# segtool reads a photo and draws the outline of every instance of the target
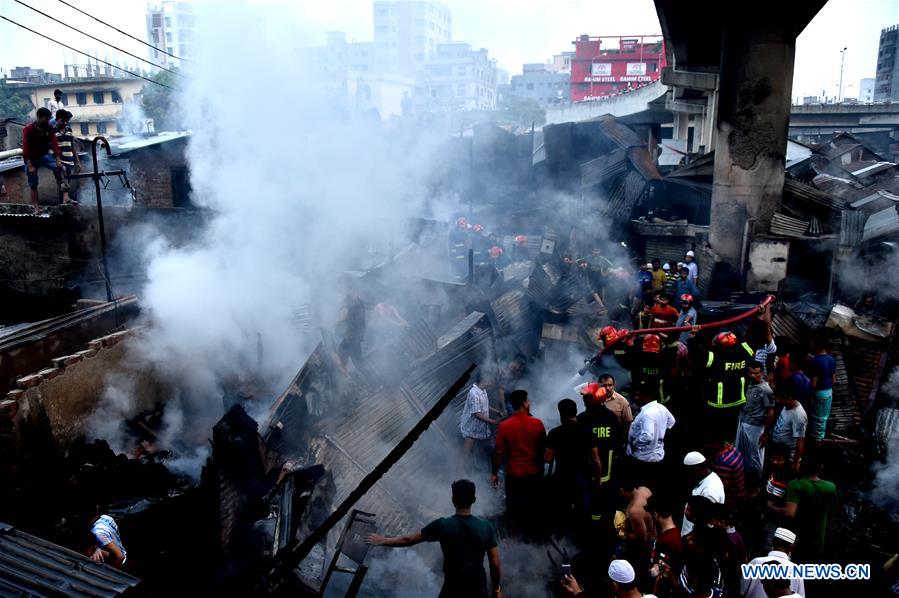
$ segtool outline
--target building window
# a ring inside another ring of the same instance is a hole
[[[107,131],[107,124],[104,122],[98,122],[96,126],[97,128],[97,133],[100,134],[105,134]]]
[[[169,17],[165,17],[165,26],[166,28],[170,28],[171,26],[171,18]]]
[[[111,99],[113,103],[122,103],[122,99],[118,91],[112,91],[111,94]]]
[[[80,131],[81,135],[89,135],[89,124],[87,123],[80,123]]]
[[[152,27],[157,28],[161,27],[162,25],[161,15],[159,14],[153,14],[152,19]]]
[[[173,39],[172,33],[171,32],[167,32],[166,35],[166,42],[168,43],[172,43]]]
[[[83,106],[87,104],[87,94],[83,92],[80,92],[75,94],[76,101],[76,105]]]
[[[172,47],[167,47],[167,50],[168,54],[173,54],[174,52],[174,48]]]
[[[526,85],[526,89],[529,90],[533,90],[534,88],[534,84],[532,83],[527,83]]]
[[[103,104],[104,102],[104,92],[100,91],[101,92],[94,92],[93,95],[93,100],[94,104]]]

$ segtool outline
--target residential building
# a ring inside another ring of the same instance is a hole
[[[513,97],[534,99],[542,107],[558,103],[568,102],[570,97],[569,74],[561,72],[552,72],[547,64],[537,63],[523,65],[523,73],[512,77],[508,93]]]
[[[180,66],[179,58],[190,59],[196,56],[194,28],[195,24],[195,16],[192,3],[168,0],[149,4],[146,19],[148,43],[160,50],[150,48],[148,56],[150,61],[167,68]]]
[[[379,68],[385,72],[399,73],[408,76],[413,76],[436,54],[438,45],[451,40],[452,23],[450,10],[442,2],[430,1],[385,1],[375,0],[374,5],[374,42]]]
[[[95,77],[97,78],[66,80],[49,84],[23,84],[15,87],[15,93],[28,99],[34,107],[45,107],[53,97],[53,91],[59,88],[63,93],[62,101],[73,114],[72,128],[75,135],[88,136],[100,135],[111,136],[130,134],[121,122],[126,106],[130,103],[139,103],[144,81],[133,78]]]
[[[9,79],[26,83],[53,83],[63,80],[60,74],[47,72],[43,69],[36,69],[26,66],[22,67],[15,67],[10,70],[8,78]]]
[[[497,90],[497,62],[489,57],[487,49],[473,50],[469,44],[464,42],[451,42],[437,45],[435,56],[425,65],[416,78],[415,93],[413,99],[416,110],[422,112],[438,112],[482,110],[492,110],[496,108]]]
[[[570,95],[572,101],[577,102],[618,94],[650,83],[659,79],[662,69],[666,64],[663,37],[659,35],[593,37],[583,34],[575,42],[575,55],[571,59]]]
[[[864,78],[860,80],[859,91],[859,95],[858,100],[863,103],[872,103],[874,100],[875,78]]]
[[[547,67],[548,70],[555,73],[571,73],[571,61],[576,52],[568,51],[553,56]]]
[[[899,101],[899,58],[899,25],[894,25],[881,31],[876,73],[874,95],[873,102],[892,102]]]
[[[313,91],[324,94],[332,107],[358,113],[376,111],[382,120],[401,115],[409,107],[414,89],[414,78],[382,69],[375,53],[375,44],[371,42],[348,42],[344,32],[332,31],[326,33],[326,45],[301,49],[301,62]]]

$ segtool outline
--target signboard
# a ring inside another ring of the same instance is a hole
[[[591,63],[591,75],[594,77],[602,77],[611,76],[612,72],[612,64],[608,62],[604,63]]]
[[[641,76],[646,75],[646,63],[627,63],[626,68],[626,76]]]

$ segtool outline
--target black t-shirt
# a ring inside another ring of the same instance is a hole
[[[578,476],[590,476],[590,455],[593,444],[593,439],[585,427],[571,421],[563,421],[561,425],[551,430],[547,435],[546,446],[554,451],[555,464],[554,475],[556,479],[567,481],[571,480]]]
[[[611,474],[616,452],[619,448],[620,438],[619,422],[615,414],[602,404],[587,409],[577,416],[577,422],[589,437],[591,442],[591,447],[597,447],[602,464],[603,472],[603,483],[609,483]]]
[[[426,542],[440,542],[444,560],[443,564],[444,582],[440,596],[443,598],[461,596],[483,597],[488,595],[487,579],[484,567],[484,559],[488,550],[498,545],[494,525],[485,519],[469,515],[465,516],[455,515],[449,517],[436,519],[420,530]]]

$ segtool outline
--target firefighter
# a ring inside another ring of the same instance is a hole
[[[636,385],[641,383],[650,388],[657,394],[659,403],[665,405],[669,403],[671,398],[670,394],[671,362],[668,352],[663,350],[661,338],[655,334],[645,334],[640,345],[639,355],[635,356],[631,368],[632,384]]]
[[[474,263],[477,265],[483,265],[490,262],[488,251],[491,245],[487,238],[482,224],[474,224],[471,228],[471,246],[473,253]]]
[[[707,383],[705,398],[705,412],[704,423],[709,439],[734,442],[739,413],[746,400],[747,363],[754,358],[754,352],[746,342],[739,342],[734,332],[726,331],[716,335],[711,349],[707,351],[705,360],[697,365],[705,367]]]
[[[530,256],[528,250],[528,238],[524,235],[518,235],[514,237],[514,243],[512,253],[512,260],[515,262],[530,260]]]
[[[504,252],[502,248],[494,244],[488,251],[489,263],[498,269],[503,268],[506,264],[504,257]]]
[[[589,505],[591,523],[595,526],[608,527],[615,485],[613,476],[617,474],[616,458],[619,457],[621,436],[617,417],[603,404],[611,395],[611,391],[597,383],[589,383],[581,391],[585,410],[577,416],[577,422],[584,434],[590,438],[591,451],[590,458],[593,474]]]
[[[602,344],[602,348],[591,358],[585,362],[585,367],[578,372],[583,376],[589,369],[597,376],[611,369],[629,369],[631,358],[631,348],[632,340],[629,336],[629,331],[624,329],[619,330],[612,326],[604,326],[599,330],[598,339]],[[607,363],[605,359],[611,359],[615,363]]]
[[[470,226],[466,218],[461,217],[456,220],[456,226],[449,233],[449,252],[452,270],[456,276],[462,277],[466,276],[468,269],[468,250],[470,246],[469,231]]]

